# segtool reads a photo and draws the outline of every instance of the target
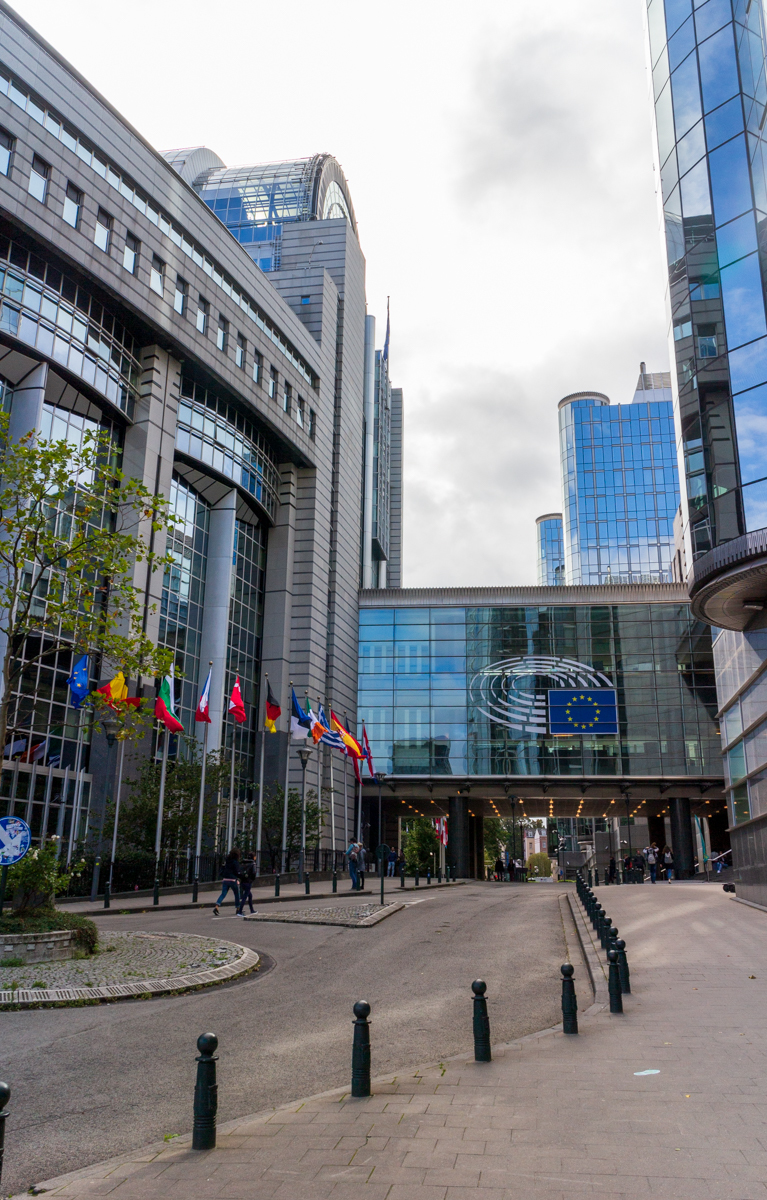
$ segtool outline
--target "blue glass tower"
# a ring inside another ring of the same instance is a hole
[[[559,586],[565,583],[564,569],[563,526],[561,513],[550,513],[537,518],[537,583],[542,586]]]
[[[559,404],[560,447],[563,495],[563,525],[565,581],[568,585],[619,583],[661,583],[671,581],[674,552],[673,523],[679,500],[672,405],[667,374],[647,375],[643,366],[632,404],[611,405],[607,396],[596,392],[581,392],[565,397]]]

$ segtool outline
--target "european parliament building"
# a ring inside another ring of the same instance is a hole
[[[14,428],[79,442],[88,430],[103,429],[111,438],[125,471],[168,498],[179,523],[154,549],[172,553],[173,569],[138,582],[145,590],[148,634],[173,651],[180,676],[175,703],[189,734],[200,688],[212,660],[210,748],[234,745],[242,769],[237,802],[252,800],[264,675],[287,714],[289,685],[356,721],[358,593],[362,579],[398,579],[401,547],[401,392],[389,383],[388,343],[376,349],[374,319],[366,312],[365,265],[351,196],[340,164],[328,155],[230,170],[206,147],[157,153],[88,82],[4,3],[0,3],[0,389]],[[77,719],[66,688],[72,656],[26,671],[9,718],[12,763],[3,775],[4,807],[29,818],[35,837],[70,825]],[[97,809],[107,790],[105,736],[96,725],[86,731],[86,786]],[[267,738],[266,780],[284,780],[287,733]],[[224,704],[238,674],[249,719],[234,734]],[[33,763],[13,754],[20,744],[45,746]]]

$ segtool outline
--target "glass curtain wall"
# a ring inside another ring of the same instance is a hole
[[[236,519],[234,558],[230,606],[225,694],[227,710],[228,700],[238,674],[247,717],[243,724],[237,724],[225,715],[222,743],[230,754],[233,736],[238,767],[236,798],[238,804],[252,802],[258,725],[258,687],[260,670],[266,557],[266,529],[259,524]]]
[[[559,586],[565,583],[563,523],[561,514],[551,514],[537,519],[537,548],[538,552],[537,571],[537,582],[539,586]]]
[[[686,485],[682,501],[689,562],[740,533],[767,527],[767,470],[761,429],[767,416],[767,321],[764,284],[767,246],[767,157],[764,5],[750,0],[648,0],[648,19],[668,263],[672,342],[675,352],[678,389],[677,435],[680,468],[684,467]]]
[[[391,434],[391,387],[388,375],[388,361],[379,350],[375,353],[374,427],[372,532],[373,542],[373,587],[383,586],[381,578],[381,562],[388,559],[390,526],[390,456]]]

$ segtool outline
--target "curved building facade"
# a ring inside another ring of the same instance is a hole
[[[112,435],[126,472],[167,496],[180,524],[154,548],[171,552],[174,564],[164,577],[136,578],[146,593],[148,631],[154,640],[173,649],[180,674],[176,701],[189,734],[200,688],[213,661],[210,748],[235,744],[241,767],[238,820],[254,793],[264,674],[287,714],[289,684],[356,720],[365,339],[365,267],[351,201],[340,166],[326,154],[295,163],[229,170],[204,147],[159,155],[83,78],[6,6],[0,2],[0,392],[16,432],[33,428],[74,439],[99,425]],[[26,681],[11,713],[10,739],[47,745],[32,769],[23,762],[2,777],[18,811],[23,800],[36,836],[60,819],[68,829],[78,718],[70,706],[65,682],[72,663],[62,660]],[[87,761],[94,810],[107,791],[105,739],[94,730]],[[267,738],[266,780],[285,780],[287,734]],[[249,719],[234,735],[225,701],[238,674]]]

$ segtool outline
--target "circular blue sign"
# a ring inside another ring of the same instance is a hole
[[[0,865],[5,867],[13,865],[20,861],[27,853],[31,845],[31,829],[23,819],[13,816],[0,817]]]

